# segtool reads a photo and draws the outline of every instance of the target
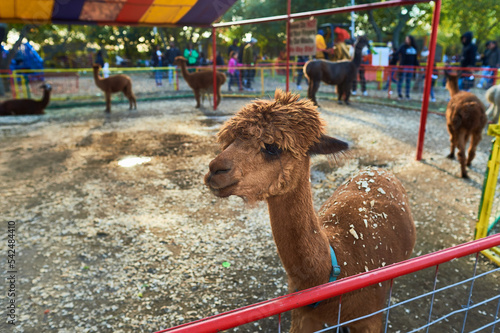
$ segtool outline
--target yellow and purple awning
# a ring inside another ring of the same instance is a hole
[[[0,0],[0,22],[13,23],[43,23],[64,24],[73,23],[88,24],[174,26],[208,26],[219,18],[237,1],[235,0],[112,0]]]

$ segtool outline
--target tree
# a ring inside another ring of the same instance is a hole
[[[475,39],[480,51],[484,49],[484,43],[488,40],[495,40],[500,34],[500,2],[497,0],[468,1],[464,0],[447,0],[442,3],[440,26],[438,41],[444,45],[446,49],[461,49],[460,36],[467,31],[473,32]],[[451,54],[448,50],[447,54]]]

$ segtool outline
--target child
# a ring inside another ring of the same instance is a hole
[[[240,91],[243,89],[240,85],[239,78],[239,70],[235,69],[238,65],[238,52],[232,51],[231,51],[229,56],[230,58],[228,64],[228,73],[230,77],[228,85],[228,91],[232,91],[231,87],[233,83],[237,85],[238,86]]]
[[[435,84],[438,78],[438,72],[436,68],[436,64],[434,63],[433,71],[431,77],[431,88],[430,92],[431,102],[436,102],[434,90]]]

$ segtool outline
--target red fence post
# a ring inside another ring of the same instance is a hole
[[[426,75],[425,79],[423,100],[420,119],[420,126],[417,144],[417,151],[416,160],[419,161],[422,159],[422,155],[424,142],[426,123],[428,110],[429,100],[429,96],[431,88],[432,76],[435,58],[435,52],[437,35],[440,13],[441,4],[441,0],[436,0],[434,9],[433,18],[432,30],[429,49],[429,55],[427,63]]]
[[[216,65],[217,67],[216,61],[217,57],[216,56],[216,29],[213,25],[212,30],[212,34],[213,52],[212,56],[213,62],[213,110],[217,110],[217,88],[218,90],[217,83],[217,72]]]
[[[286,92],[290,91],[289,90],[289,78],[290,58],[290,25],[291,5],[291,0],[287,0],[287,17],[286,32],[287,36],[286,41]]]

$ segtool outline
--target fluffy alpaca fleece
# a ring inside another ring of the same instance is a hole
[[[325,124],[312,102],[307,99],[299,100],[299,95],[286,94],[278,89],[275,93],[275,100],[257,100],[245,106],[232,118],[225,123],[218,133],[218,141],[224,149],[237,138],[255,140],[262,149],[267,144],[276,144],[280,149],[289,151],[296,157],[305,156],[312,145],[319,142],[321,135],[325,133]]]
[[[406,259],[411,255],[415,241],[416,231],[411,214],[407,195],[402,185],[392,173],[377,169],[364,170],[345,181],[322,206],[318,214],[314,210],[310,181],[310,154],[336,154],[348,149],[346,143],[325,134],[325,125],[317,109],[310,100],[298,100],[299,96],[277,90],[273,101],[256,100],[243,108],[221,128],[217,137],[223,151],[209,164],[209,172],[205,175],[204,182],[217,197],[239,196],[249,203],[264,199],[268,206],[272,232],[279,256],[288,276],[289,293],[306,289],[328,282],[333,270],[330,249],[334,249],[340,268],[339,279],[371,270]],[[350,332],[380,332],[382,328],[382,313],[367,316],[385,305],[390,283],[386,282],[342,295],[341,323],[367,314],[366,318],[349,324]],[[305,306],[292,311],[292,325],[289,333],[311,333],[323,329],[325,324],[335,324],[339,315],[339,298],[335,297],[321,302],[316,308]]]
[[[486,92],[485,96],[488,101],[490,104],[486,112],[488,119],[490,119],[492,123],[497,124],[499,120],[500,112],[500,83],[499,85],[493,86],[489,88]]]
[[[110,113],[111,111],[111,94],[121,92],[126,96],[129,101],[129,109],[133,108],[137,109],[136,98],[132,90],[132,81],[129,76],[123,74],[113,75],[107,78],[103,78],[99,75],[100,65],[94,63],[93,68],[94,80],[97,87],[102,90],[105,94],[106,102],[106,107],[105,112]]]
[[[482,132],[487,122],[487,118],[485,112],[485,107],[481,101],[472,93],[458,90],[458,75],[446,72],[447,81],[446,85],[451,97],[446,110],[446,116],[447,128],[450,135],[450,153],[447,157],[452,159],[455,157],[454,152],[456,147],[458,150],[458,159],[461,165],[461,178],[468,178],[466,166],[470,166],[475,156],[476,149],[482,138]],[[467,143],[470,136],[470,143],[467,158],[465,152]]]
[[[175,58],[174,65],[177,65],[181,67],[181,72],[185,80],[194,92],[196,101],[196,108],[199,108],[201,104],[200,101],[200,97],[205,94],[213,94],[213,71],[204,71],[189,73],[186,66],[187,61],[183,56],[179,56]],[[220,87],[226,82],[226,77],[224,73],[216,72],[217,96],[216,100],[217,104],[216,106],[220,105],[221,96],[220,91]]]
[[[44,114],[44,110],[47,106],[50,100],[50,95],[52,88],[50,84],[43,84],[41,87],[44,91],[42,99],[38,101],[31,99],[15,99],[7,100],[0,104],[0,116],[17,115],[27,115]]]
[[[327,60],[310,60],[304,65],[303,70],[305,77],[309,80],[308,96],[317,106],[316,94],[322,81],[328,84],[337,86],[338,101],[340,104],[343,96],[345,104],[349,104],[349,98],[351,93],[352,83],[356,78],[362,58],[362,49],[369,44],[368,43],[367,37],[359,36],[354,47],[355,51],[353,60],[347,61],[332,62]]]

